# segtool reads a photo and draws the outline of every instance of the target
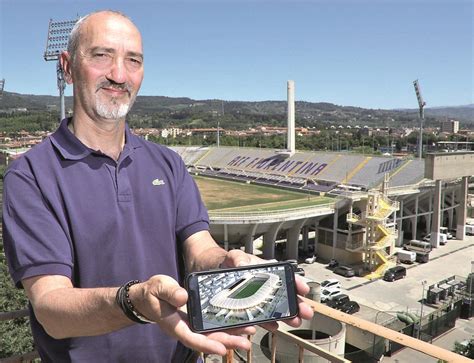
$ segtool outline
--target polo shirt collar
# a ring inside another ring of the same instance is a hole
[[[83,144],[68,128],[68,123],[72,118],[64,118],[61,122],[59,127],[50,137],[52,143],[65,159],[74,160],[79,160],[84,158],[92,153],[96,152]],[[127,123],[125,126],[125,132],[126,142],[121,157],[129,155],[133,152],[133,150],[140,147],[137,137],[131,133]]]

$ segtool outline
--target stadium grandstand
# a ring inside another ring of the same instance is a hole
[[[279,202],[237,207],[233,207],[232,200],[247,197],[237,192],[224,198],[220,197],[221,207],[209,208],[212,235],[227,248],[244,247],[247,252],[254,252],[255,240],[263,240],[262,254],[266,258],[276,258],[277,242],[285,241],[284,258],[297,259],[310,250],[314,250],[323,259],[334,259],[359,267],[359,272],[372,278],[379,277],[388,267],[392,266],[395,247],[401,246],[404,240],[420,239],[432,231],[432,247],[439,247],[435,220],[440,219],[439,225],[455,231],[459,225],[458,238],[464,239],[465,211],[467,191],[467,179],[453,174],[442,177],[442,194],[434,179],[425,178],[425,160],[397,157],[313,151],[296,151],[292,153],[282,153],[277,150],[252,148],[220,147],[172,147],[183,159],[192,175],[198,178],[204,177],[216,181],[240,183],[240,193],[251,193],[249,185],[294,192],[294,199],[300,203]],[[203,198],[207,204],[213,196]],[[438,193],[440,200],[435,203]],[[231,203],[226,208],[225,202]]]

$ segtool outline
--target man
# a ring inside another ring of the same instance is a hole
[[[254,334],[255,329],[251,327],[204,335],[193,333],[188,327],[185,314],[180,309],[187,302],[187,292],[178,284],[180,256],[184,256],[184,266],[187,272],[220,267],[229,267],[258,262],[257,258],[237,250],[226,252],[217,245],[208,232],[208,217],[196,187],[179,156],[164,147],[147,142],[131,134],[124,119],[132,105],[142,82],[144,58],[140,33],[133,23],[122,14],[110,11],[92,13],[78,22],[72,32],[67,52],[63,52],[60,60],[68,83],[73,84],[74,102],[74,117],[63,121],[55,133],[10,166],[4,177],[4,235],[5,249],[11,273],[16,285],[24,288],[30,301],[31,326],[38,350],[44,362],[156,362],[183,361],[186,351],[177,341],[195,350],[208,353],[224,354],[230,348],[249,349],[249,343],[241,334]],[[307,305],[300,303],[300,316],[288,322],[297,327],[303,318],[310,318],[313,312]],[[298,281],[298,293],[305,294],[309,287]],[[157,324],[138,324],[151,321]]]

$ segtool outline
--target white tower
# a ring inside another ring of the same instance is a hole
[[[294,92],[295,88],[293,80],[288,80],[287,85],[287,101],[288,105],[287,106],[287,148],[291,157],[295,152],[295,99]]]

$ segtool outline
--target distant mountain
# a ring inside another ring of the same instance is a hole
[[[426,115],[434,116],[438,118],[445,118],[468,122],[470,123],[474,123],[474,104],[469,104],[471,105],[448,107],[444,107],[428,108],[424,111]]]
[[[468,105],[453,106],[437,107],[428,107],[424,109],[425,116],[431,116],[443,121],[447,119],[452,119],[461,121],[465,122],[469,124],[474,124],[474,104],[470,104]],[[419,110],[417,109],[397,109],[396,111],[414,113],[418,114]]]
[[[203,127],[216,124],[216,116],[221,120],[221,127],[237,128],[241,129],[260,124],[284,125],[286,121],[286,113],[287,103],[283,101],[262,101],[258,102],[210,100],[194,100],[186,97],[178,98],[159,96],[138,96],[130,116],[134,120],[140,120],[140,124],[158,127],[168,125]],[[327,124],[338,124],[380,126],[387,126],[391,127],[415,125],[418,115],[418,109],[396,110],[368,109],[350,106],[343,106],[322,102],[316,103],[301,101],[296,101],[296,114],[297,122],[300,126],[313,127],[323,126]],[[45,111],[54,107],[59,110],[59,97],[44,95],[27,95],[8,92],[4,92],[0,104],[0,110],[16,108],[26,108],[32,111]],[[474,105],[454,107],[432,108],[425,109],[425,117],[427,125],[438,126],[446,118],[457,119],[467,124],[474,125]],[[66,97],[66,108],[72,108],[72,97]]]

